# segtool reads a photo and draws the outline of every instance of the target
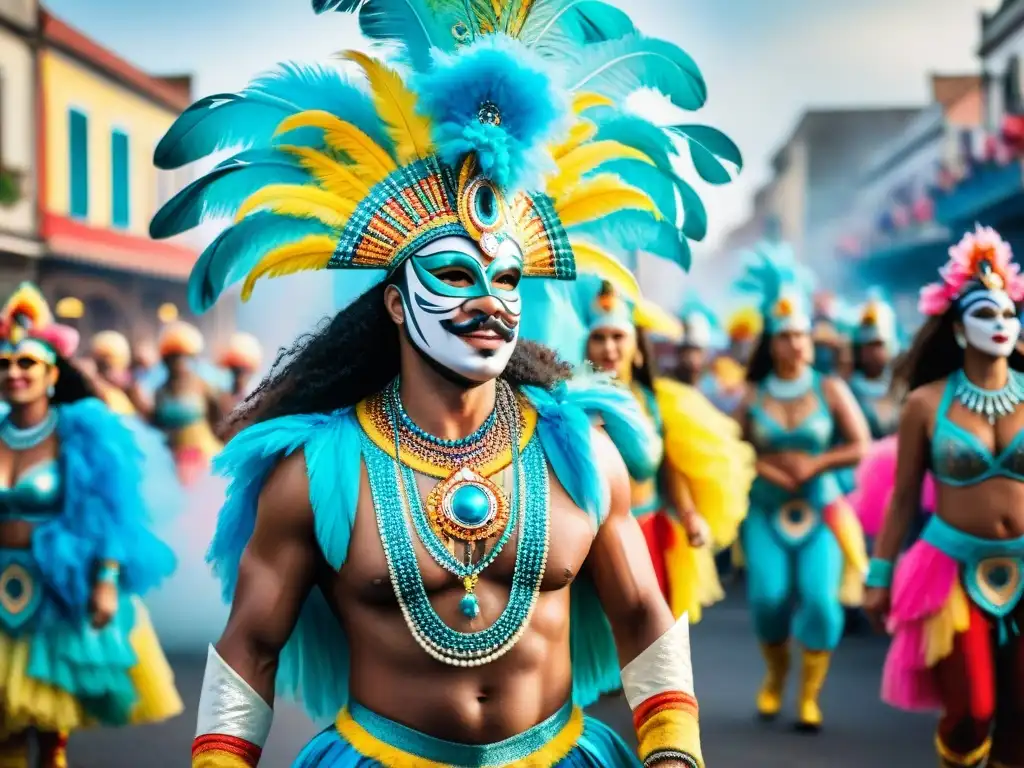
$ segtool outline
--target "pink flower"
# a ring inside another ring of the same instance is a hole
[[[922,289],[918,308],[922,313],[933,315],[943,314],[954,300],[960,295],[967,284],[980,278],[982,274],[982,264],[987,262],[991,270],[1013,301],[1018,302],[1024,300],[1024,278],[1020,274],[1020,267],[1014,261],[1011,246],[992,228],[976,225],[975,231],[966,233],[959,243],[949,249],[949,262],[939,270],[942,283],[931,284]]]
[[[918,308],[921,313],[926,315],[935,316],[943,315],[948,309],[951,303],[951,299],[947,294],[947,290],[944,283],[933,283],[923,287],[920,292]]]

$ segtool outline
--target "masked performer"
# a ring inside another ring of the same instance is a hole
[[[811,365],[811,325],[807,286],[788,247],[766,244],[752,255],[747,272],[736,287],[760,295],[766,328],[747,372],[752,388],[741,409],[743,429],[758,450],[757,475],[751,494],[750,511],[741,531],[748,576],[748,598],[769,673],[757,697],[758,712],[767,719],[778,715],[790,663],[790,632],[803,647],[797,721],[801,728],[817,731],[823,722],[818,700],[831,657],[843,633],[843,602],[856,602],[856,588],[866,569],[863,535],[839,488],[835,470],[858,462],[869,442],[868,426],[844,382],[818,373]],[[833,447],[836,434],[844,439],[843,447]]]
[[[1024,281],[1007,245],[994,230],[980,227],[952,248],[939,282],[923,288],[919,310],[930,318],[918,333],[894,377],[898,388],[910,390],[900,418],[896,489],[871,562],[866,606],[877,619],[885,617],[893,639],[884,673],[883,699],[902,709],[940,709],[942,713],[935,742],[942,766],[1024,767],[1024,646],[1018,633],[1024,613],[1020,600],[1024,582],[1024,454],[1020,438],[1024,430],[1022,359],[1014,349],[1020,329],[1018,314],[1024,295]],[[918,542],[902,557],[893,579],[893,565],[909,526],[920,507],[921,484],[929,467],[937,480],[936,509]]]
[[[224,393],[224,402],[222,410],[225,414],[232,410],[245,396],[249,392],[251,379],[259,369],[262,362],[262,348],[258,340],[250,334],[238,332],[232,335],[218,359],[218,366],[230,373],[231,385],[228,391]]]
[[[607,281],[592,300],[588,320],[587,358],[599,369],[613,375],[620,384],[629,388],[661,439],[638,456],[621,451],[631,477],[631,507],[644,533],[661,589],[677,617],[686,613],[694,623],[700,620],[702,610],[724,597],[714,564],[713,550],[731,546],[747,508],[747,496],[753,476],[753,456],[749,446],[740,441],[738,425],[720,414],[696,388],[658,377],[644,334],[657,331],[670,337],[676,320],[648,302],[633,303],[618,295]]]
[[[180,321],[165,325],[159,340],[159,353],[166,370],[166,380],[156,389],[151,408],[151,422],[166,434],[173,450],[181,482],[186,485],[193,484],[207,469],[212,458],[222,447],[213,431],[213,425],[220,421],[219,393],[197,371],[197,359],[204,347],[202,335],[196,327]]]
[[[119,725],[159,721],[179,713],[182,707],[171,673],[138,596],[173,571],[174,555],[144,527],[156,507],[144,493],[143,482],[159,484],[152,497],[167,505],[175,489],[163,479],[173,479],[170,457],[93,397],[85,380],[68,362],[78,342],[77,331],[55,323],[45,300],[33,286],[21,286],[0,312],[0,388],[10,410],[0,425],[0,647],[0,766],[28,768],[28,731],[37,731],[43,768],[65,767],[66,733],[94,724]],[[162,456],[165,466],[159,478],[155,460]]]
[[[637,761],[607,727],[583,717],[579,708],[620,684],[634,712],[642,761],[649,765],[702,766],[685,619],[675,623],[658,587],[639,527],[629,511],[628,475],[610,439],[592,427],[588,413],[639,441],[654,439],[629,394],[612,385],[572,381],[550,352],[518,340],[521,278],[571,278],[584,267],[613,275],[622,267],[574,233],[618,213],[665,225],[650,196],[598,169],[613,159],[657,167],[627,143],[637,139],[630,126],[656,127],[620,113],[612,104],[645,83],[632,57],[650,58],[659,84],[683,104],[703,101],[704,85],[672,45],[638,36],[624,15],[598,3],[616,40],[602,44],[580,8],[507,3],[438,2],[412,26],[372,1],[362,6],[363,33],[399,45],[413,70],[407,82],[381,61],[350,52],[366,81],[351,80],[332,69],[284,68],[237,95],[200,101],[180,118],[157,148],[158,166],[179,166],[243,138],[251,145],[166,205],[150,228],[161,237],[194,225],[211,206],[238,218],[199,259],[190,287],[195,308],[207,307],[236,276],[247,275],[243,297],[258,278],[322,268],[381,270],[383,281],[294,348],[241,412],[254,424],[234,438],[218,462],[233,480],[210,555],[234,605],[227,629],[210,653],[193,752],[193,766],[256,765],[269,729],[275,693],[300,696],[312,714],[337,719],[299,755],[297,766],[637,766]],[[618,119],[617,138],[597,138]]]

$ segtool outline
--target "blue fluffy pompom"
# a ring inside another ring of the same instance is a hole
[[[419,97],[419,109],[433,121],[435,146],[439,155],[446,164],[456,167],[468,154],[475,153],[485,176],[506,190],[539,189],[542,185],[543,176],[554,167],[548,148],[569,122],[570,107],[543,61],[524,46],[511,38],[496,35],[485,37],[453,54],[435,51],[433,68],[416,77],[415,87]]]

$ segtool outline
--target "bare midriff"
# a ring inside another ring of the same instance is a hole
[[[996,477],[977,484],[963,487],[939,485],[937,514],[943,520],[962,532],[984,539],[997,540],[1006,540],[1024,537],[1024,482],[1010,478]]]

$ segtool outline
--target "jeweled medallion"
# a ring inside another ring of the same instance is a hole
[[[476,542],[490,538],[498,534],[508,522],[509,506],[506,497],[495,483],[469,468],[461,468],[433,488],[426,500],[426,511],[431,526],[439,536],[464,542]]]

